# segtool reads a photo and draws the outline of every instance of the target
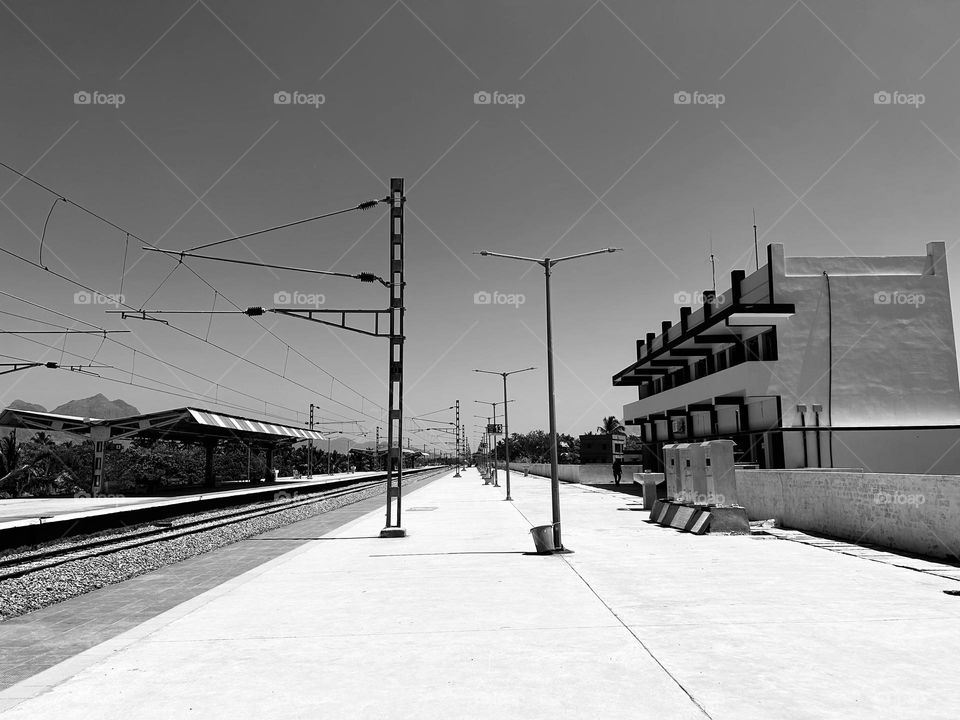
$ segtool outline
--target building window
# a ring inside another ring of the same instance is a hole
[[[746,361],[758,361],[761,359],[760,354],[760,343],[759,336],[756,336],[749,338],[744,342],[745,355]]]
[[[776,334],[775,328],[772,328],[761,335],[761,356],[764,361],[774,361],[778,359],[778,354]]]
[[[728,368],[727,360],[727,350],[722,350],[714,355],[716,369],[717,373]]]
[[[706,376],[709,372],[708,368],[707,359],[705,358],[696,362],[694,366],[694,370],[696,378],[701,378]]]
[[[736,343],[730,349],[730,358],[729,363],[731,367],[743,363],[745,360],[745,349],[743,343]]]

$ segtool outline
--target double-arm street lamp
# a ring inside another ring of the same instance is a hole
[[[552,522],[554,530],[554,546],[556,550],[563,550],[560,521],[560,513],[555,400],[550,284],[551,268],[558,263],[604,253],[613,253],[623,248],[605,248],[605,249],[576,254],[554,259],[548,258],[536,258],[486,251],[481,251],[474,253],[486,257],[497,257],[536,263],[542,266],[545,272],[546,320],[549,419],[550,431]]]
[[[493,416],[492,423],[495,427],[497,421],[496,410],[496,405],[500,404],[504,404],[504,409],[506,413],[506,405],[500,401],[485,401],[475,400],[474,402],[491,405]],[[491,433],[489,427],[487,429],[488,438],[492,438],[492,444],[493,450],[491,456],[493,463],[493,467],[496,468],[496,432]],[[491,422],[489,418],[487,420],[489,426]],[[513,402],[511,399],[509,402]]]
[[[533,367],[524,368],[524,369],[507,372],[499,372],[476,369],[473,372],[489,374],[499,375],[503,378],[504,406],[504,427],[505,449],[506,501],[512,501],[510,479],[510,457],[509,438],[508,415],[507,406],[508,402],[507,395],[507,376],[537,369]]]

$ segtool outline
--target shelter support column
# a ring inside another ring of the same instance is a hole
[[[275,445],[266,445],[265,452],[265,482],[270,483],[274,482],[274,477],[273,466]]]
[[[92,472],[92,495],[97,496],[108,493],[107,482],[104,477],[103,473],[106,448],[111,435],[111,431],[109,426],[92,425],[90,432],[90,436],[94,446],[94,454]]]
[[[214,469],[214,452],[217,444],[217,440],[209,439],[204,441],[203,445],[205,450],[205,471],[204,475],[206,487],[216,487],[220,485],[219,479],[215,476]]]

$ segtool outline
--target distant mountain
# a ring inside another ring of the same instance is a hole
[[[55,408],[50,412],[57,414],[68,415],[84,418],[113,419],[141,414],[138,409],[122,400],[109,400],[102,394],[98,394],[92,397],[70,401]]]
[[[43,406],[18,399],[11,402],[7,407],[12,409],[40,412],[46,412],[46,410]]]

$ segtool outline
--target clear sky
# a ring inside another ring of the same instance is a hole
[[[415,415],[450,406],[459,397],[467,428],[502,391],[498,378],[470,372],[539,367],[511,381],[511,430],[547,427],[543,273],[535,266],[472,255],[480,248],[533,256],[560,256],[613,245],[625,251],[557,266],[553,283],[559,431],[583,433],[636,397],[632,388],[612,388],[610,377],[634,359],[635,339],[678,317],[676,294],[710,287],[709,237],[717,257],[719,289],[726,289],[731,268],[753,269],[752,208],[756,208],[761,243],[782,242],[788,255],[920,255],[928,241],[946,241],[951,274],[957,274],[960,152],[960,4],[943,1],[626,2],[622,0],[277,2],[198,0],[90,2],[5,0],[0,1],[0,159],[160,247],[179,249],[383,197],[391,175],[407,180],[407,411]],[[258,417],[266,413],[302,423],[311,400],[327,420],[359,419],[372,432],[386,403],[387,342],[282,317],[186,316],[169,320],[210,343],[158,323],[126,320],[73,300],[79,287],[5,255],[0,258],[0,290],[102,327],[133,330],[128,336],[67,338],[64,363],[105,363],[99,378],[41,368],[0,377],[0,406],[18,398],[50,406],[100,392],[150,411],[189,403]],[[386,290],[359,282],[191,260],[170,275],[177,262],[126,243],[125,235],[59,202],[47,223],[42,264],[108,294],[122,291],[128,305],[150,309],[210,309],[217,290],[241,306],[273,305],[276,292],[323,295],[324,308],[385,307]],[[386,211],[377,207],[211,249],[214,254],[312,268],[388,273]],[[0,246],[39,263],[39,238],[54,197],[0,168]],[[2,334],[2,355],[60,361],[62,337],[35,334],[33,342]],[[0,310],[77,328],[87,327],[0,294]],[[523,304],[475,304],[476,292],[522,295]],[[42,329],[39,323],[0,313],[2,330]],[[275,104],[274,94],[298,91],[304,104]],[[189,399],[130,385],[130,381],[194,397]],[[101,93],[88,104],[74,103],[81,91]],[[889,105],[875,102],[877,92],[899,93]],[[488,105],[475,102],[477,92],[499,93]],[[437,433],[422,433],[413,442],[441,442]]]

